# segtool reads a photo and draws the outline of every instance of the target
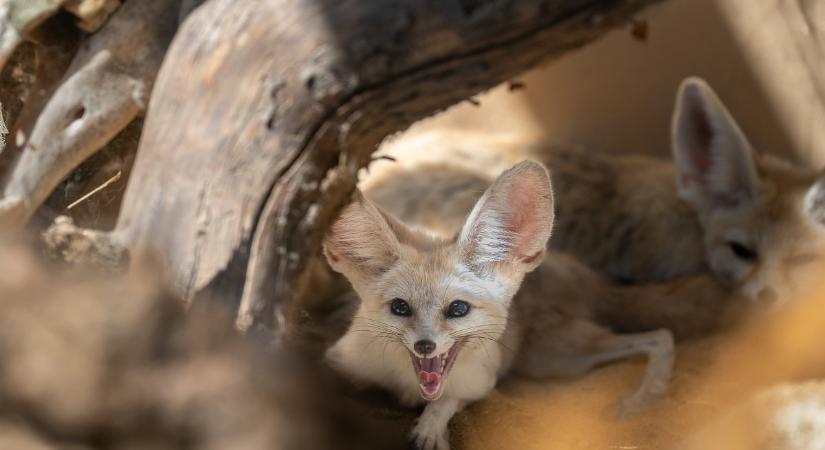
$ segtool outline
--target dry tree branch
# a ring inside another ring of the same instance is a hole
[[[144,111],[160,63],[177,26],[179,0],[145,0],[128,2],[116,12],[101,30],[91,36],[76,56],[59,86],[41,111],[29,136],[24,137],[20,155],[6,179],[0,204],[0,221],[11,228],[23,225],[63,177],[112,138],[133,119]]]

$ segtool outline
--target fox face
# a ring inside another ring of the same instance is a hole
[[[474,385],[478,372],[489,372],[490,367],[470,367],[469,362],[484,360],[474,355],[486,342],[499,340],[506,328],[509,306],[525,274],[540,264],[553,222],[552,190],[546,169],[538,163],[522,162],[502,174],[478,201],[457,236],[447,239],[410,228],[379,209],[357,191],[354,202],[344,208],[328,234],[324,246],[325,255],[332,268],[346,276],[362,300],[349,331],[336,346],[344,346],[343,364],[358,376],[403,389],[415,386],[421,398],[431,401],[441,397],[454,366],[463,371],[461,384]],[[408,361],[400,374],[397,367],[379,366],[379,356],[399,351]]]
[[[747,298],[756,302],[774,305],[800,294],[800,289],[822,276],[825,259],[825,175],[797,167],[777,159],[757,155],[741,130],[715,93],[701,79],[689,78],[680,87],[672,127],[674,159],[677,167],[677,188],[680,196],[694,207],[702,224],[707,265],[719,280],[734,287]]]

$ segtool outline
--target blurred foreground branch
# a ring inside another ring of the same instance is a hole
[[[347,386],[317,365],[312,356],[285,348],[273,348],[250,337],[239,337],[226,310],[204,305],[186,312],[180,300],[162,288],[154,271],[138,270],[126,277],[85,275],[75,269],[66,274],[48,266],[17,242],[0,240],[0,306],[4,314],[0,315],[0,447],[18,450],[49,449],[241,449],[250,450],[352,448],[400,448],[404,438],[403,427],[410,426],[397,415],[388,419],[367,409],[372,407],[348,399]]]

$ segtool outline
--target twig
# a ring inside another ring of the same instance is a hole
[[[71,209],[107,187],[120,179],[122,175],[122,171],[118,169],[118,172],[112,177],[99,186],[67,206],[66,211],[71,210]]]

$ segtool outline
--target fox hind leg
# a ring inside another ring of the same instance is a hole
[[[615,335],[603,343],[603,353],[589,355],[590,359],[599,364],[608,362],[639,354],[645,354],[648,358],[648,364],[640,384],[634,393],[622,400],[619,406],[618,414],[619,418],[627,418],[635,415],[647,408],[666,393],[671,376],[675,357],[674,340],[671,332],[665,329],[633,334]]]
[[[516,370],[526,376],[537,378],[574,376],[579,375],[604,364],[636,356],[647,356],[648,363],[640,385],[633,394],[623,400],[619,406],[618,416],[622,418],[633,416],[652,404],[666,392],[671,375],[674,362],[674,340],[671,332],[664,329],[644,333],[626,334],[617,334],[605,328],[588,321],[571,321],[567,326],[555,329],[552,336],[543,335],[534,345],[528,341],[524,358],[516,364]]]

